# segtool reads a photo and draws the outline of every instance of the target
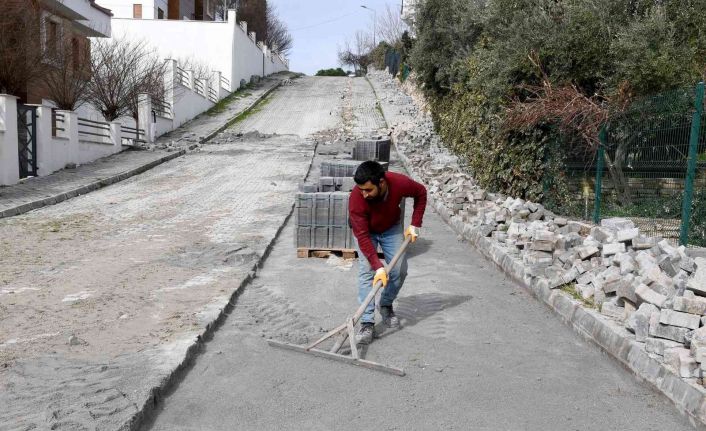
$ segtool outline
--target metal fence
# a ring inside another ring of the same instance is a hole
[[[93,120],[82,118],[78,118],[78,134],[81,141],[99,144],[111,144],[110,140],[111,138],[110,124],[106,122]]]
[[[544,204],[555,212],[598,222],[604,217],[630,217],[645,235],[665,238],[675,243],[706,247],[706,131],[703,123],[704,109],[704,84],[700,83],[693,88],[674,90],[633,102],[627,110],[615,115],[603,126],[597,151],[587,151],[578,138],[564,136],[548,148],[546,162],[548,175],[544,185]]]

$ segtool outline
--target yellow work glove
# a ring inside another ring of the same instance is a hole
[[[410,238],[410,242],[414,243],[419,235],[419,230],[421,229],[415,226],[411,225],[405,230],[404,235],[405,239]]]
[[[373,286],[377,285],[377,284],[379,280],[384,288],[387,285],[388,281],[388,276],[386,271],[385,268],[380,268],[376,271],[373,282]]]

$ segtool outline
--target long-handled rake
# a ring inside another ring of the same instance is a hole
[[[378,292],[383,288],[382,283],[378,282],[373,287],[368,295],[360,305],[355,313],[339,326],[333,329],[314,342],[306,346],[287,343],[271,339],[267,340],[270,346],[296,351],[360,366],[401,376],[405,375],[405,370],[360,358],[355,336],[355,326],[369,304],[374,301]],[[399,259],[404,254],[411,240],[407,237],[397,252],[384,269],[389,273],[396,265]],[[327,351],[315,348],[325,341],[338,336],[331,349]],[[350,356],[338,353],[342,346],[348,339],[351,352]]]

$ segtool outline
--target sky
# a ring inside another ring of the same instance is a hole
[[[340,66],[337,59],[337,50],[347,39],[351,39],[357,30],[367,30],[372,28],[374,13],[360,6],[364,5],[376,11],[378,17],[382,17],[387,4],[395,11],[400,11],[401,0],[267,0],[276,6],[280,18],[287,24],[294,41],[294,46],[289,56],[291,71],[302,72],[312,76],[320,69],[335,68]]]

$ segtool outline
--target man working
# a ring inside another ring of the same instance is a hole
[[[407,264],[405,255],[401,256],[398,265],[387,274],[376,252],[379,243],[385,258],[389,262],[408,236],[413,243],[417,238],[421,227],[427,199],[425,187],[404,175],[385,171],[382,165],[374,161],[365,161],[357,169],[353,178],[357,186],[353,188],[349,200],[349,219],[356,241],[359,258],[358,293],[359,304],[363,302],[376,282],[381,281],[384,287],[380,301],[380,312],[387,327],[399,327],[399,320],[395,315],[392,305],[406,277]],[[357,337],[359,344],[369,344],[373,338],[375,304],[373,300],[369,305],[360,319],[361,327]],[[405,197],[412,197],[414,201],[414,208],[410,226],[403,232],[400,204]]]

